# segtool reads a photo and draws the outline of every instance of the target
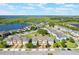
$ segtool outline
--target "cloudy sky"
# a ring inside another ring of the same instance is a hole
[[[79,4],[77,4],[71,3],[73,4],[65,3],[66,4],[62,3],[64,4],[49,3],[41,3],[43,4],[39,3],[7,3],[9,4],[4,3],[0,3],[0,15],[79,15]]]

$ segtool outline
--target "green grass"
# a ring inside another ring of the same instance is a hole
[[[73,19],[73,17],[69,17],[71,18],[67,17],[63,16],[64,17],[60,16],[62,17],[59,16],[55,16],[51,17],[44,16],[39,18],[35,17],[30,17],[26,18],[22,17],[14,18],[7,18],[1,19],[0,24],[7,24],[20,23],[33,23],[37,22],[35,23],[46,22],[51,22],[56,24],[61,23],[65,23],[69,22],[70,23],[75,23],[73,22],[78,23],[79,23],[77,20]],[[61,18],[65,19],[63,20],[61,20]]]
[[[53,35],[51,34],[48,36],[52,38],[50,39],[55,39],[57,38]]]
[[[62,23],[58,25],[62,26],[73,30],[79,31],[79,28],[74,26],[74,27],[69,26],[67,23]],[[76,24],[75,22],[74,24]],[[71,24],[71,23],[70,22],[70,24]]]
[[[4,37],[0,36],[0,41],[4,39],[2,38]]]
[[[39,34],[36,32],[31,33],[26,35],[24,35],[24,37],[31,38],[34,36],[38,36]]]
[[[74,43],[67,41],[66,46],[67,44],[67,48],[76,48],[78,46],[76,45],[78,44]]]
[[[31,38],[35,35],[35,31],[34,33],[28,34],[26,36],[27,38]]]

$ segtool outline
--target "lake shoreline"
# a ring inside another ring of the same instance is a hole
[[[0,24],[0,32],[12,31],[24,28],[28,26],[30,26],[30,24]]]

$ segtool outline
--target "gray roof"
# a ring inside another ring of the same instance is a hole
[[[42,40],[45,41],[43,40],[53,41],[50,37],[46,35],[44,36],[40,36],[42,35],[33,37],[33,39],[31,40],[35,41],[39,40],[37,41]]]

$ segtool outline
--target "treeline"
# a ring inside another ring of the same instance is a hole
[[[67,17],[63,16],[59,17],[61,16],[57,17],[59,16],[53,16],[49,17],[45,16],[43,17],[33,17],[23,18],[25,17],[21,18],[23,17],[15,18],[3,18],[1,19],[0,17],[0,24],[7,24],[20,23],[34,23],[47,22],[57,23],[58,22],[74,22],[72,21],[77,22],[79,21],[79,20],[72,17]]]
[[[61,26],[74,30],[79,31],[79,28],[78,27],[74,27],[66,25],[60,24]]]

